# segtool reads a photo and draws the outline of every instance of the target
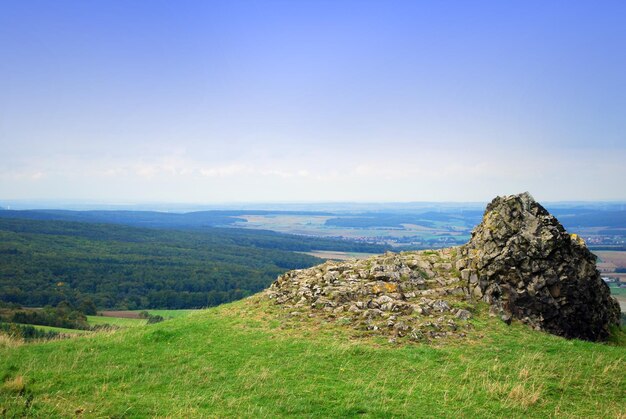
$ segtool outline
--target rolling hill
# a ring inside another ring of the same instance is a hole
[[[338,325],[293,316],[258,296],[157,324],[44,343],[23,345],[0,340],[0,410],[6,417],[284,417],[340,417],[353,416],[376,417],[623,417],[626,413],[625,334],[616,334],[611,345],[564,339],[533,330],[515,321],[510,327],[479,309],[470,321],[474,327],[466,339],[437,341],[431,344],[397,344]]]

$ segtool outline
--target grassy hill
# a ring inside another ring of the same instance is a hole
[[[30,416],[47,417],[82,415],[86,417],[200,417],[352,416],[459,417],[624,417],[626,410],[626,344],[623,331],[616,333],[613,344],[570,341],[533,330],[515,322],[510,326],[479,311],[471,321],[475,327],[465,339],[399,346],[336,324],[320,323],[319,319],[291,316],[257,295],[244,300],[154,324],[59,341],[18,346],[9,340],[0,341],[0,412],[9,417]]]

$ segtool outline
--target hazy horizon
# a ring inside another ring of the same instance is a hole
[[[626,2],[460,2],[280,1],[152,2],[6,1],[0,6],[0,201],[79,201],[193,204],[320,202],[487,202],[497,195],[530,191],[538,201],[626,201],[626,53]]]
[[[114,211],[119,210],[128,211],[186,212],[220,210],[245,211],[287,211],[318,212],[384,211],[388,210],[396,212],[403,210],[409,212],[426,209],[475,210],[483,210],[489,201],[408,201],[402,202],[334,201],[323,201],[245,202],[221,202],[213,203],[191,202],[117,202],[78,200],[0,200],[0,210],[63,210],[84,211],[97,210]],[[540,203],[549,208],[586,208],[616,210],[623,210],[626,206],[626,200],[604,201],[589,201],[541,201]]]

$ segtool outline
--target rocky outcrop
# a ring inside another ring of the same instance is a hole
[[[330,262],[308,269],[291,271],[279,277],[266,292],[269,297],[296,316],[312,312],[358,329],[388,336],[392,339],[405,338],[416,340],[427,340],[455,336],[463,337],[469,325],[468,321],[471,316],[466,299],[467,292],[454,266],[458,249],[444,249],[436,251],[389,253],[363,260],[342,262]]]
[[[567,233],[560,223],[526,193],[518,195],[496,198],[487,207],[481,224],[474,229],[470,242],[457,248],[414,252],[390,253],[359,261],[329,262],[312,268],[287,272],[276,280],[266,292],[267,296],[294,316],[309,314],[396,339],[428,340],[444,337],[463,337],[471,326],[472,311],[478,301],[483,300],[490,304],[491,311],[507,322],[515,318],[536,328],[565,337],[592,340],[602,340],[608,338],[610,325],[618,324],[620,312],[617,302],[609,296],[609,290],[596,269],[594,256],[579,237]]]
[[[482,223],[474,229],[470,242],[461,248],[462,258],[457,263],[472,295],[490,303],[493,312],[498,313],[506,322],[515,317],[532,326],[564,337],[591,340],[605,340],[609,334],[609,325],[619,323],[620,310],[618,303],[610,297],[610,292],[596,268],[596,258],[587,248],[579,236],[567,233],[561,224],[528,194],[523,194],[496,198],[487,206]]]

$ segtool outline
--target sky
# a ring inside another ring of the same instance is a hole
[[[538,200],[626,200],[626,1],[236,1],[132,1],[0,0],[0,201],[45,199],[109,202],[233,203],[240,202],[347,202],[486,201],[498,195],[530,191]]]

